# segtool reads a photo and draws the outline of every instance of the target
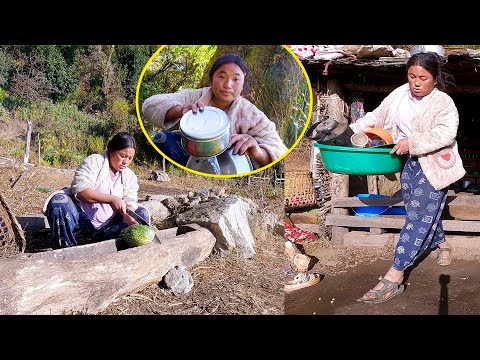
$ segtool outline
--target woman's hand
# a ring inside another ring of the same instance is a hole
[[[263,166],[271,162],[271,159],[267,151],[261,148],[253,137],[247,134],[232,134],[230,138],[230,144],[229,148],[233,146],[233,154],[243,155],[246,153],[251,159],[255,159],[259,164]]]
[[[126,204],[123,199],[113,195],[111,195],[111,197],[108,203],[112,208],[114,211],[123,215],[127,214],[126,213]]]
[[[403,138],[405,139],[402,139],[396,144],[395,145],[390,152],[390,154],[405,155],[409,153],[409,143],[408,138]]]
[[[230,138],[230,144],[229,148],[233,146],[233,154],[235,154],[244,155],[246,151],[253,147],[258,147],[260,151],[261,149],[258,145],[258,144],[254,138],[247,134],[232,134]],[[249,155],[250,157],[250,152]]]
[[[90,203],[98,203],[109,204],[114,211],[121,214],[126,214],[126,204],[123,199],[114,195],[108,194],[104,194],[90,188],[82,191],[77,194],[77,198],[82,201]]]
[[[199,101],[195,102],[197,103],[187,103],[183,105],[178,105],[171,108],[166,112],[165,116],[165,120],[166,122],[175,121],[180,118],[186,113],[191,110],[192,110],[193,113],[197,113],[197,111],[202,111],[204,110],[204,106],[203,102]]]
[[[137,224],[139,224],[132,216],[127,213],[123,214],[121,215],[123,215],[123,219],[125,223],[129,226]]]
[[[204,109],[204,105],[202,101],[198,101],[195,103],[188,103],[183,105],[182,108],[182,116],[187,112],[191,110],[194,114],[198,112],[196,111],[203,111]]]

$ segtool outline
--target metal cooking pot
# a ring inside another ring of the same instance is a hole
[[[193,156],[200,157],[209,157],[216,156],[222,153],[228,148],[230,141],[230,120],[227,114],[223,111],[215,107],[205,106],[203,111],[198,111],[194,114],[191,110],[184,114],[180,121],[181,144],[187,153]]]

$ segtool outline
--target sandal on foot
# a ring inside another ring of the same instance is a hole
[[[293,280],[287,282],[284,287],[284,291],[288,292],[296,290],[317,284],[321,279],[321,275],[317,273],[309,273],[301,272],[297,274]]]
[[[448,247],[449,248],[443,248],[439,247],[438,250],[438,254],[436,260],[436,262],[438,265],[445,266],[449,265],[451,262],[451,256],[452,248]],[[447,256],[442,256],[443,252],[447,254]]]
[[[385,286],[379,290],[370,290],[361,298],[357,299],[358,302],[370,303],[375,304],[385,302],[404,291],[404,284],[399,284],[395,282],[390,281],[384,278],[379,281]],[[374,295],[371,297],[365,298],[366,295]],[[388,293],[391,293],[387,296],[384,296]]]

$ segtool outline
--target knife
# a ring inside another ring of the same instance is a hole
[[[127,214],[131,216],[138,222],[143,225],[147,225],[150,226],[150,224],[137,214],[131,210],[129,209],[127,209]]]

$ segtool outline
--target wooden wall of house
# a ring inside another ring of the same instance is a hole
[[[456,80],[456,89],[450,93],[458,109],[460,122],[457,137],[460,153],[468,175],[451,187],[461,192],[463,180],[467,180],[480,186],[480,84],[480,72],[472,70],[472,74],[458,73],[452,72]],[[364,102],[364,110],[368,112],[376,108],[389,92],[404,82],[404,69],[398,69],[395,73],[389,72],[384,74],[383,79],[379,80],[382,76],[378,74],[372,75],[371,83],[366,75],[361,77],[362,83],[358,82],[359,78],[350,74],[350,78],[344,73],[334,76],[324,76],[316,70],[309,73],[315,102],[316,94],[339,94],[349,107],[353,93],[362,94]],[[400,191],[399,173],[372,177],[368,176],[349,176],[349,196],[361,193],[379,193],[391,196]],[[312,114],[311,122],[315,121],[315,114]],[[318,149],[316,149],[314,155],[318,155]],[[356,81],[352,81],[352,76]]]
[[[480,73],[471,63],[463,65],[458,63],[451,66],[452,72],[457,81],[456,90],[450,93],[458,109],[460,122],[457,138],[462,159],[468,174],[449,189],[449,194],[454,194],[446,206],[444,228],[453,234],[474,233],[480,232],[480,220],[472,215],[477,214],[480,207],[480,197],[474,196],[461,186],[464,181],[468,180],[480,186],[480,84]],[[336,174],[332,173],[330,184],[332,210],[330,214],[325,215],[324,224],[331,226],[331,240],[333,245],[343,245],[348,241],[349,231],[365,225],[365,219],[371,222],[368,226],[371,237],[380,236],[386,231],[394,235],[403,225],[404,219],[376,218],[356,218],[349,210],[353,206],[361,205],[354,195],[364,193],[376,193],[391,196],[387,201],[392,201],[398,206],[401,201],[399,173],[374,176],[363,176]],[[330,71],[328,76],[322,75],[323,65],[318,65],[306,68],[311,83],[315,102],[317,97],[337,93],[350,108],[351,96],[354,92],[363,94],[364,110],[368,112],[376,108],[391,91],[405,82],[405,67],[384,69],[364,68],[360,70],[352,65],[341,71]],[[318,156],[318,148],[312,147],[311,167],[315,166],[314,162]],[[312,115],[311,124],[315,121],[315,111]],[[318,172],[312,171],[314,179]]]

